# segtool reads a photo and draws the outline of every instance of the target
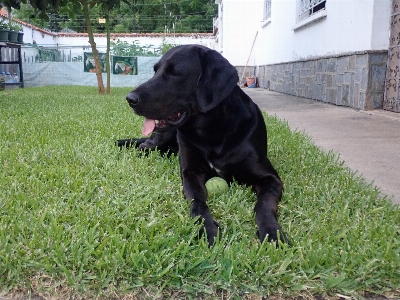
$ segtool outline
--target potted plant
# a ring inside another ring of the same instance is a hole
[[[21,29],[22,31],[22,26],[18,24],[12,24],[10,23],[9,27],[10,29],[8,38],[10,43],[11,42],[17,43],[18,41],[18,33]]]
[[[21,44],[23,43],[23,37],[24,33],[23,30],[23,26],[19,24],[14,24],[14,30],[18,31],[18,35],[17,42]]]
[[[0,42],[8,42],[9,28],[9,26],[7,22],[4,22],[1,18],[0,20]]]

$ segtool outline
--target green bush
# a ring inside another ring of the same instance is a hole
[[[111,53],[112,55],[123,56],[159,56],[160,51],[152,45],[139,46],[139,41],[136,40],[131,43],[129,43],[126,41],[122,41],[118,39],[116,42],[111,41]]]
[[[19,32],[23,30],[23,29],[22,25],[15,23],[11,23],[9,26],[10,30],[17,31]]]
[[[8,22],[2,21],[4,20],[0,19],[0,29],[9,29],[9,25]]]

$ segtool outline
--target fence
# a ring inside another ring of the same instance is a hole
[[[88,72],[84,72],[83,62],[79,61],[75,62],[63,62],[23,63],[24,81],[25,87],[45,86],[54,85],[74,85],[97,86],[97,79],[95,73]],[[138,57],[138,75],[121,75],[111,74],[111,87],[135,87],[152,77],[154,73],[153,70],[153,65],[160,59],[156,57]],[[106,74],[103,72],[103,81],[106,82]]]
[[[47,45],[43,46],[31,45],[23,45],[21,48],[22,64],[24,79],[24,87],[30,87],[56,85],[74,85],[97,86],[97,78],[95,73],[87,72],[87,68],[84,67],[85,59],[85,53],[92,52],[91,48],[86,46],[69,46]],[[136,86],[152,77],[154,73],[153,66],[160,58],[156,56],[139,56],[137,59],[136,71],[137,75],[125,75],[122,71],[117,74],[111,70],[111,86],[116,87],[132,87]],[[0,66],[0,72],[8,72],[12,74],[16,73],[19,77],[18,66],[8,65]],[[2,55],[8,58],[5,60],[17,60],[15,52],[10,50]],[[149,55],[159,53],[159,49],[155,48],[146,50]],[[105,47],[98,47],[99,53],[106,53]],[[106,83],[106,73],[103,73],[103,79]]]
[[[58,44],[52,45],[38,45],[35,44],[31,45],[26,45],[22,46],[22,59],[24,63],[30,62],[34,63],[51,62],[75,62],[83,60],[83,53],[92,51],[91,46],[81,46],[59,45]],[[155,57],[160,55],[160,49],[155,47],[153,48],[145,48],[141,47],[140,55],[146,54],[145,56]],[[97,50],[101,53],[106,53],[106,47],[97,45]]]

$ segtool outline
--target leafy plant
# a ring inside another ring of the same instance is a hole
[[[118,24],[114,26],[114,32],[119,33],[123,33],[125,32],[125,28],[123,24]]]
[[[23,29],[22,25],[15,23],[11,23],[9,26],[10,30],[14,31],[18,31],[19,32],[23,30]]]
[[[122,41],[118,39],[116,42],[111,41],[111,52],[113,55],[122,56],[158,56],[160,55],[160,51],[152,45],[148,45],[142,46],[139,45],[139,41],[136,40],[131,43],[129,43],[126,41]]]
[[[168,41],[164,38],[163,38],[162,43],[160,49],[161,54],[164,54],[166,52],[170,49],[178,45],[170,43],[168,43]]]
[[[0,19],[0,29],[9,29],[9,25],[8,22],[2,21],[4,20]]]

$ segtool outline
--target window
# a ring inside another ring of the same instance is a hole
[[[309,17],[317,12],[322,10],[325,9],[326,1],[327,0],[300,0],[299,16],[298,21],[299,22]]]
[[[263,19],[264,21],[270,18],[271,18],[271,0],[264,0],[264,19]]]

